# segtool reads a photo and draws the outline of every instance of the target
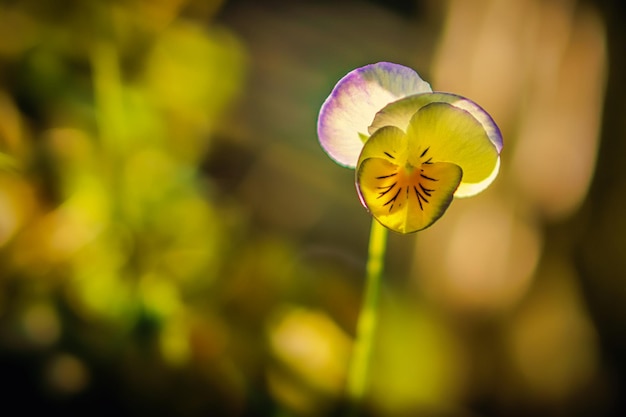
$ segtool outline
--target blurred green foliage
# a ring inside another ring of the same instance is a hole
[[[246,51],[236,37],[224,27],[209,23],[220,2],[189,3],[177,1],[72,2],[62,5],[36,1],[1,5],[0,26],[9,34],[0,41],[1,76],[0,107],[2,156],[8,167],[0,175],[1,303],[2,350],[12,363],[17,352],[27,352],[26,362],[46,361],[58,367],[53,376],[46,376],[46,364],[27,385],[43,379],[45,393],[40,399],[44,403],[86,390],[98,392],[99,379],[108,376],[131,386],[127,403],[142,405],[143,399],[157,391],[168,392],[167,398],[157,394],[153,410],[163,406],[178,415],[193,413],[215,400],[217,409],[230,406],[219,402],[221,389],[229,396],[243,396],[241,371],[223,356],[226,325],[217,316],[216,286],[235,250],[239,251],[246,215],[218,192],[210,179],[200,169],[211,146],[211,136],[225,111],[242,90],[246,69]],[[175,381],[195,378],[206,381],[189,393]]]

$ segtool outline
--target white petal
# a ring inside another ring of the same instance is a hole
[[[355,167],[364,142],[364,138],[369,137],[368,128],[372,122],[377,112],[390,103],[407,96],[427,92],[432,92],[430,85],[422,79],[414,70],[401,65],[385,62],[381,62],[355,69],[340,80],[322,106],[318,120],[318,135],[321,145],[331,158],[340,164],[349,167]]]

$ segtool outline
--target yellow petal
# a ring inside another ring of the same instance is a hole
[[[427,228],[443,215],[450,203],[463,175],[461,168],[456,164],[444,162],[413,165],[407,151],[406,137],[398,128],[386,127],[377,132],[365,145],[359,163],[356,174],[357,189],[362,203],[379,222],[390,229],[400,233],[411,233]]]
[[[385,159],[397,165],[405,165],[409,156],[407,150],[408,146],[407,135],[401,130],[393,126],[386,126],[376,132],[376,135],[372,137],[366,142],[367,146],[364,146],[358,160],[359,165],[363,160],[371,158],[380,158]]]
[[[429,150],[429,154],[434,162],[450,162],[461,167],[463,174],[463,179],[455,194],[458,197],[470,196],[480,192],[492,182],[499,170],[499,153],[484,127],[479,121],[468,112],[448,103],[434,102],[421,108],[412,116],[407,129],[407,135],[411,144],[420,144],[427,143]]]

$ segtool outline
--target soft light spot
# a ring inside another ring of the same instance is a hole
[[[588,12],[577,17],[567,28],[569,32],[569,43],[556,46],[551,38],[542,38],[539,44],[544,48],[553,47],[552,56],[559,57],[552,71],[543,71],[539,68],[531,74],[535,83],[541,87],[530,92],[527,110],[522,116],[519,141],[515,152],[512,166],[521,189],[548,218],[555,219],[566,217],[579,207],[585,197],[594,172],[600,129],[606,72],[606,46],[604,27],[597,16]]]
[[[440,224],[436,233],[424,233],[418,241],[416,258],[421,262],[416,266],[416,276],[434,298],[442,300],[451,308],[465,311],[482,312],[491,312],[509,308],[524,294],[530,283],[541,249],[541,238],[536,226],[519,218],[510,205],[491,197],[485,196],[480,199],[458,201],[455,209],[449,211]]]
[[[405,410],[418,410],[424,408],[434,411],[444,409],[460,395],[461,383],[465,370],[463,359],[457,347],[458,342],[442,320],[432,311],[412,298],[398,295],[388,298],[382,309],[381,320],[383,324],[378,330],[372,363],[371,386],[371,397],[379,415],[409,415]]]
[[[171,279],[153,274],[146,274],[140,281],[139,286],[143,302],[147,310],[159,318],[164,319],[177,312],[182,306],[180,298],[179,289]]]
[[[524,77],[525,65],[521,64],[528,61],[527,54],[534,50],[527,49],[527,32],[532,32],[536,6],[534,1],[521,0],[512,2],[502,1],[469,2],[462,0],[454,0],[449,2],[443,33],[433,63],[433,84],[443,91],[454,91],[467,97],[471,97],[488,109],[501,126],[506,128],[512,123],[524,89]]]
[[[168,320],[160,335],[160,344],[161,352],[165,360],[170,364],[176,366],[181,366],[189,361],[191,351],[190,347],[189,322],[183,317],[178,317]]]
[[[61,330],[61,324],[57,313],[50,305],[44,304],[37,304],[28,308],[23,315],[22,320],[22,324],[24,332],[28,339],[37,345],[44,347],[53,345],[59,338]]]
[[[55,356],[49,363],[46,370],[46,379],[51,388],[61,394],[75,394],[83,390],[88,385],[90,377],[89,371],[82,360],[71,354],[63,353]]]
[[[0,148],[4,152],[12,154],[19,153],[26,147],[24,133],[22,117],[17,107],[10,96],[0,89]]]
[[[319,410],[329,399],[340,395],[343,389],[346,370],[351,344],[347,335],[325,313],[294,307],[287,307],[283,312],[277,315],[270,325],[269,332],[270,347],[274,357],[289,371],[285,374],[274,368],[269,374],[270,389],[277,398],[293,409],[309,413],[313,410]]]
[[[35,207],[35,196],[32,187],[19,178],[10,175],[0,177],[0,248],[11,240],[21,229],[29,218],[33,214]]]
[[[596,338],[595,330],[584,309],[576,283],[577,278],[573,269],[563,261],[550,261],[539,273],[539,284],[512,322],[509,333],[509,347],[514,366],[524,386],[530,395],[551,400],[565,400],[580,389],[594,374],[598,364]]]

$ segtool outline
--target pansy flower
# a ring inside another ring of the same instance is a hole
[[[500,131],[490,115],[473,101],[455,94],[436,92],[412,69],[393,63],[381,62],[359,68],[349,73],[338,82],[322,106],[318,121],[318,134],[321,145],[331,158],[341,165],[355,169],[357,190],[361,202],[378,221],[389,229],[402,233],[410,233],[427,228],[442,216],[454,197],[466,197],[475,195],[489,186],[498,174],[503,143]]]

